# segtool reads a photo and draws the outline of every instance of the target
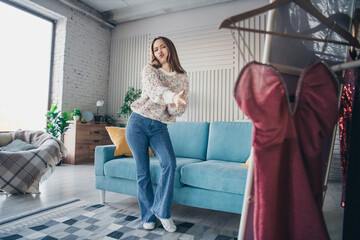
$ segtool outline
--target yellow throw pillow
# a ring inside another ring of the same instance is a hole
[[[241,164],[242,166],[249,167],[250,159],[249,157],[246,162]]]
[[[252,150],[250,154],[250,155],[245,163],[241,164],[242,166],[249,167],[250,161],[250,160],[253,156]]]
[[[116,147],[114,154],[114,156],[119,156],[123,155],[131,157],[133,156],[131,151],[126,141],[125,128],[115,127],[105,127],[113,143]],[[149,154],[150,156],[154,156],[154,155],[150,148],[149,149]]]

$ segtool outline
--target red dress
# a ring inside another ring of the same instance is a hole
[[[252,120],[254,127],[253,137],[254,159],[254,189],[255,193],[254,232],[255,239],[277,240],[286,239],[329,239],[321,209],[322,205],[323,157],[323,138],[331,135],[338,117],[338,83],[336,77],[323,62],[319,61],[306,67],[298,80],[294,102],[290,102],[290,96],[284,81],[284,77],[272,66],[255,62],[251,62],[243,68],[238,77],[234,91],[234,96],[240,108]]]

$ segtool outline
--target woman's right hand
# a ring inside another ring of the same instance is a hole
[[[176,106],[177,107],[182,106],[187,104],[185,100],[183,99],[184,91],[183,89],[182,91],[181,91],[178,93],[174,95],[172,99],[174,103]]]

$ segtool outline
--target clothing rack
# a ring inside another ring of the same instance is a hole
[[[331,66],[331,69],[335,72],[344,70],[352,68],[360,67],[360,60],[357,60],[355,61],[342,63],[337,65]]]
[[[322,15],[312,4],[309,0],[270,0],[270,4],[264,6],[226,19],[220,24],[219,29],[224,28],[240,30],[266,34],[263,59],[262,63],[269,63],[270,49],[271,36],[275,35],[294,38],[331,43],[360,47],[359,41],[347,31],[338,25],[332,20]],[[298,35],[273,32],[273,25],[276,8],[290,2],[294,2],[306,11],[315,17],[326,26],[336,32],[344,38],[347,42],[336,41],[325,39],[314,38]],[[247,181],[244,194],[244,198],[240,223],[238,237],[239,240],[245,239],[249,239],[254,236],[249,235],[249,223],[252,228],[252,216],[249,216],[249,209],[254,206],[249,204],[254,203],[254,189],[253,182],[254,172],[253,149],[251,147],[250,161],[248,169]],[[267,11],[268,11],[268,20],[267,22],[266,31],[240,27],[234,24],[238,22],[260,14]],[[351,62],[347,62],[331,66],[332,71],[336,72],[351,68],[360,67],[360,60]],[[282,72],[294,75],[299,75],[303,69],[285,65],[270,63]],[[336,133],[337,125],[334,128],[328,161],[326,173],[324,181],[324,197],[326,190],[327,180],[329,173],[333,147]],[[339,105],[340,103],[340,96],[339,98]]]
[[[219,29],[223,28],[234,29],[253,32],[259,33],[276,35],[281,36],[293,38],[331,43],[347,45],[354,46],[360,49],[360,44],[358,40],[348,31],[343,28],[339,25],[333,20],[325,16],[316,9],[309,0],[275,0],[270,2],[271,3],[259,8],[252,10],[230,17],[226,19],[220,24]],[[235,22],[236,23],[249,18],[274,9],[283,5],[287,4],[292,2],[296,4],[310,14],[316,18],[323,24],[328,28],[339,34],[343,38],[347,41],[346,42],[317,38],[313,37],[309,37],[298,34],[283,33],[275,32],[267,28],[267,31],[254,29],[235,26]]]
[[[296,75],[298,76],[301,74],[302,70],[301,68],[294,67],[276,63],[271,63],[271,65],[278,69],[280,72],[292,75]],[[341,71],[352,68],[360,67],[360,60],[356,60],[356,61],[342,63],[340,64],[334,65],[330,67],[332,71],[336,72]]]

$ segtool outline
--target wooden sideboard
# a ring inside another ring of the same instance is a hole
[[[113,144],[105,128],[106,124],[102,123],[74,121],[70,121],[69,129],[65,132],[64,137],[64,144],[67,149],[68,153],[67,157],[64,159],[64,163],[74,164],[78,164],[92,162],[94,161],[95,147],[98,145],[106,145]]]

